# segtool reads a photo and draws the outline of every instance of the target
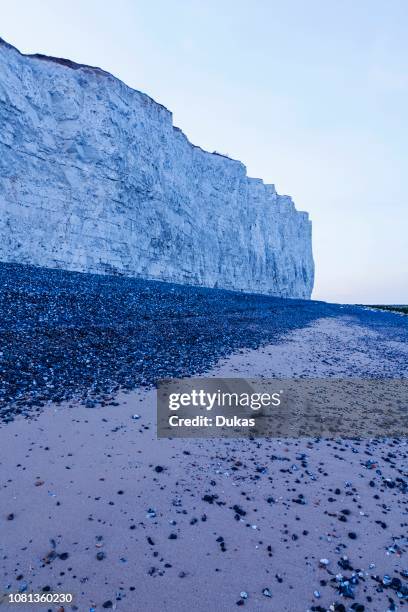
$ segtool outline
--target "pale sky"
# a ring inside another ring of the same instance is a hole
[[[278,192],[292,195],[299,210],[307,210],[312,218],[316,280],[313,298],[333,301],[373,303],[408,303],[408,201],[406,185],[408,178],[408,2],[404,0],[171,0],[116,0],[110,3],[99,0],[12,0],[0,0],[1,18],[0,36],[26,53],[40,52],[102,67],[132,87],[144,91],[173,112],[175,124],[183,130],[194,144],[227,154],[245,163],[249,175],[276,185]]]

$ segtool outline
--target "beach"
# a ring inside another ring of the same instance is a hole
[[[2,510],[2,535],[0,547],[0,570],[3,576],[1,610],[23,609],[8,603],[7,592],[72,592],[75,601],[63,609],[144,611],[233,610],[240,606],[253,611],[305,612],[309,610],[365,610],[380,612],[402,606],[407,575],[406,504],[407,440],[247,439],[205,439],[157,440],[155,425],[155,389],[136,389],[117,393],[114,404],[87,408],[81,402],[49,403],[33,418],[18,416],[0,429]],[[242,350],[218,361],[205,375],[219,377],[342,376],[373,371],[388,372],[398,368],[398,360],[385,358],[386,352],[406,361],[407,346],[347,316],[321,319],[287,333],[279,342],[250,350]],[[371,349],[362,350],[362,338],[372,337]]]

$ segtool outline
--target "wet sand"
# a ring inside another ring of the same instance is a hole
[[[37,606],[10,606],[6,594],[27,588],[27,593],[49,587],[56,592],[73,592],[78,610],[118,609],[126,612],[232,610],[240,606],[252,611],[299,612],[328,609],[337,602],[348,610],[356,603],[373,612],[391,610],[390,598],[402,609],[404,604],[395,585],[379,585],[385,574],[407,583],[402,571],[408,569],[406,492],[407,441],[256,440],[157,440],[155,428],[155,391],[133,391],[116,397],[118,405],[90,408],[74,403],[47,406],[33,421],[19,417],[0,429],[1,497],[0,570],[2,577],[0,610],[41,609]],[[208,374],[220,377],[339,376],[393,368],[381,347],[388,342],[384,337],[373,338],[370,352],[362,349],[360,339],[375,332],[346,319],[322,319],[308,327],[289,333],[282,343],[239,353],[221,362]],[[347,586],[336,575],[350,576],[357,574],[348,592],[355,598],[344,597]],[[406,352],[408,347],[393,340],[392,351]]]

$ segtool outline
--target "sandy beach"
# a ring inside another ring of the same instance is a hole
[[[0,610],[33,609],[37,606],[8,605],[9,592],[73,592],[75,602],[64,610],[100,610],[109,608],[131,612],[233,610],[239,605],[253,611],[297,612],[332,610],[383,612],[403,608],[402,586],[407,576],[406,468],[408,452],[405,440],[273,440],[269,439],[157,440],[155,426],[155,390],[137,390],[116,395],[117,405],[87,408],[76,402],[48,406],[32,420],[19,417],[0,428],[1,514],[0,570],[2,575]],[[206,375],[267,377],[278,376],[341,376],[352,372],[389,371],[393,364],[385,358],[387,338],[377,333],[370,350],[359,351],[359,338],[376,332],[346,318],[320,319],[306,327],[289,332],[280,343],[249,351],[243,350],[220,362]],[[388,349],[406,356],[407,346],[394,340]]]

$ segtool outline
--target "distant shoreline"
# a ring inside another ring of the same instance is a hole
[[[368,307],[372,308],[385,311],[388,311],[401,313],[405,315],[408,315],[408,305],[371,305]]]

